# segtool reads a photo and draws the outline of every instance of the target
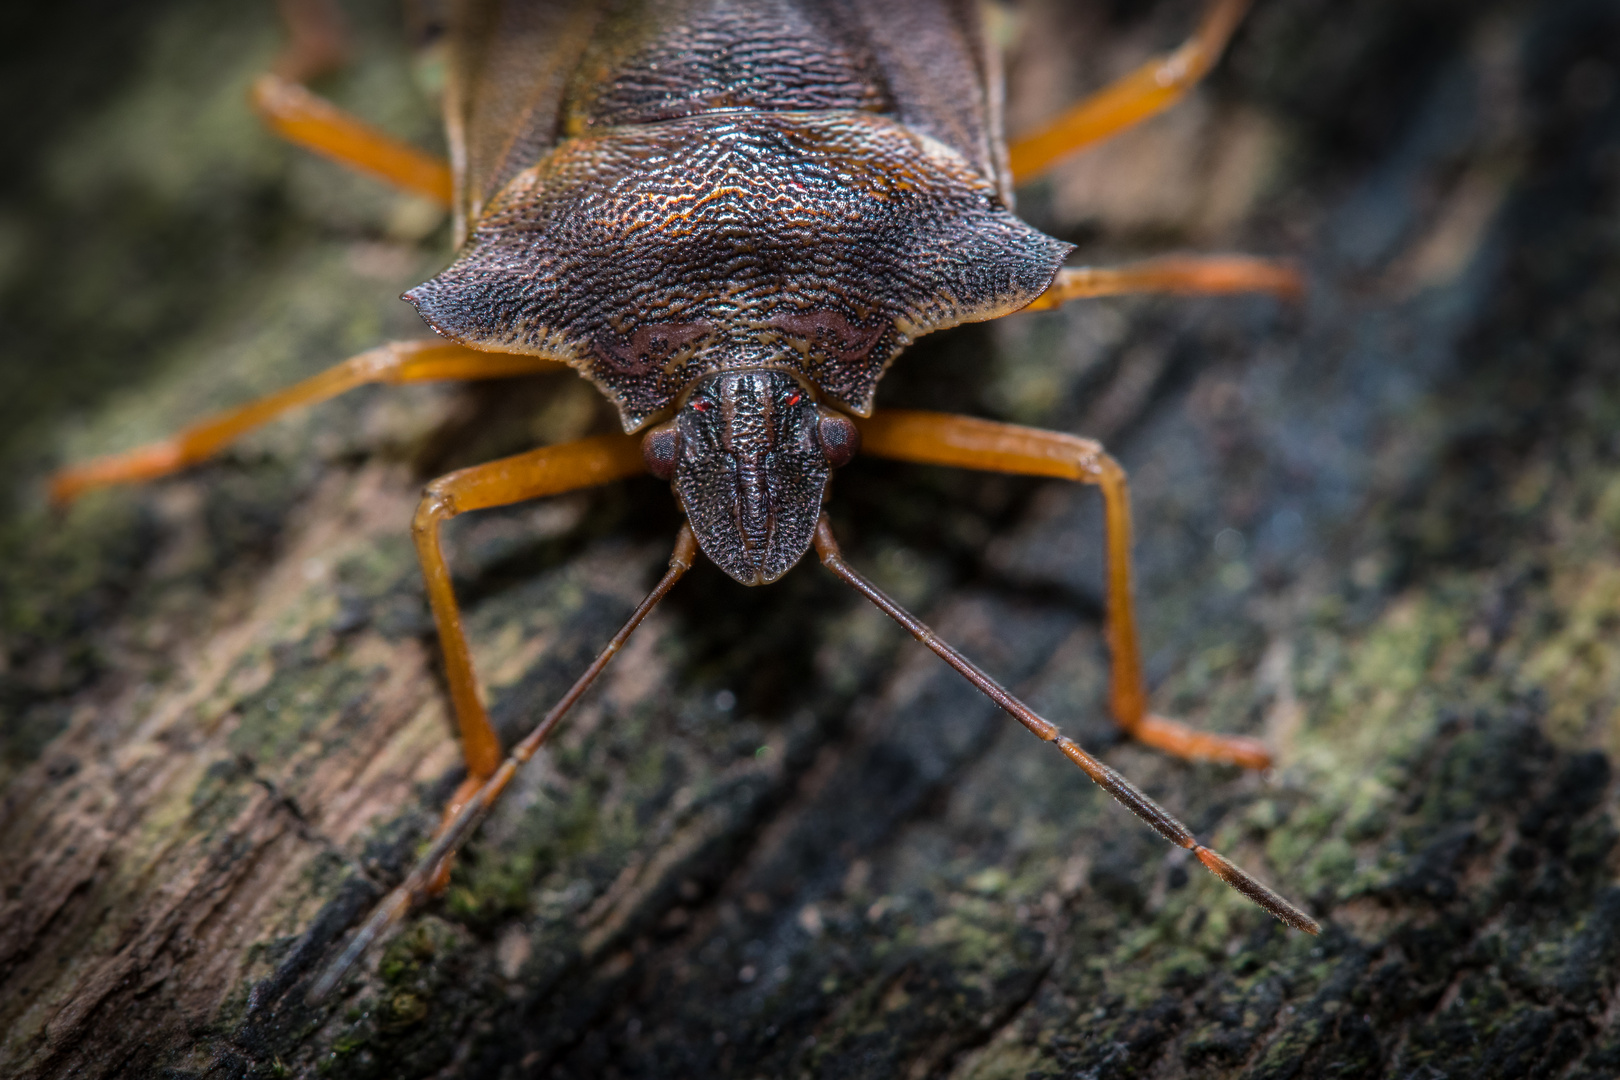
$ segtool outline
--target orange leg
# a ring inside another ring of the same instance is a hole
[[[496,507],[598,485],[644,472],[645,468],[639,440],[616,433],[543,448],[451,473],[428,485],[413,524],[414,537],[444,655],[446,674],[469,774],[446,811],[446,822],[457,813],[468,798],[495,773],[501,758],[500,744],[479,695],[477,681],[441,545],[440,524],[467,511]]]
[[[1287,925],[1314,935],[1321,931],[1316,921],[1214,850],[1202,844],[1192,831],[1117,771],[1098,760],[998,684],[983,671],[846,563],[823,513],[813,542],[824,565],[910,632],[916,638],[1039,738],[1052,744],[1100,786],[1169,841],[1193,853],[1209,871]],[[1002,457],[1007,447],[995,446],[989,452]]]
[[[558,363],[533,356],[481,352],[441,340],[387,344],[357,355],[328,370],[274,394],[208,418],[167,439],[59,471],[50,479],[50,498],[61,505],[96,487],[153,480],[204,460],[232,440],[290,410],[314,404],[366,384],[497,378],[554,370]]]
[[[1293,302],[1304,297],[1305,283],[1298,270],[1288,265],[1244,256],[1170,256],[1109,268],[1067,268],[1060,270],[1051,287],[1022,310],[1031,311],[1051,310],[1077,299],[1147,292],[1198,294],[1268,293]]]
[[[448,163],[367,124],[306,89],[301,83],[340,67],[349,56],[341,17],[332,0],[277,0],[290,40],[268,73],[256,80],[250,91],[250,102],[269,127],[283,138],[399,188],[450,206],[454,181]]]
[[[1059,477],[1099,486],[1104,500],[1107,556],[1106,633],[1112,660],[1110,701],[1114,717],[1124,731],[1138,741],[1183,758],[1222,761],[1256,769],[1268,768],[1271,756],[1263,743],[1251,738],[1202,732],[1148,712],[1135,618],[1131,576],[1131,526],[1127,480],[1123,470],[1098,442],[1069,435],[945,414],[907,411],[884,411],[859,422],[863,452],[904,461],[1037,476]]]
[[[445,206],[451,205],[453,186],[450,164],[382,131],[349,114],[295,82],[272,72],[257,78],[250,91],[250,102],[270,128],[283,138],[406,191],[432,199]]]
[[[1211,70],[1252,0],[1215,0],[1194,36],[1173,52],[1152,59],[1132,73],[1088,97],[1042,129],[1013,143],[1009,148],[1009,162],[1015,181],[1022,183],[1037,177],[1066,155],[1103,140],[1158,113],[1179,101]]]
[[[435,892],[450,858],[464,843],[519,770],[531,758],[632,633],[693,564],[699,549],[690,525],[682,525],[666,573],[606,647],[567,692],[475,791],[458,793],[457,806],[448,812],[435,840],[406,877],[377,908],[336,959],[320,974],[305,998],[313,1004],[324,998],[366,950],[410,909],[411,904],[424,893]]]

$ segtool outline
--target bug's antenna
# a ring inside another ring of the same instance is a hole
[[[1041,717],[845,562],[824,513],[816,529],[814,544],[824,565],[901,625],[1039,738],[1054,745],[1098,784],[1170,842],[1192,852],[1205,867],[1231,887],[1287,925],[1314,935],[1320,933],[1319,923],[1219,853],[1201,844],[1191,830],[1125,777],[1062,735],[1055,725]]]
[[[352,966],[361,959],[368,949],[402,918],[435,877],[444,861],[455,853],[472,834],[522,765],[530,760],[564,716],[589,687],[637,627],[694,563],[699,548],[689,524],[682,524],[666,573],[600,654],[560,700],[545,715],[541,722],[514,748],[493,775],[468,800],[458,813],[449,821],[403,881],[384,900],[336,958],[323,970],[306,995],[307,1001],[314,1005],[329,995]]]

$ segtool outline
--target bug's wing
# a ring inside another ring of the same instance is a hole
[[[955,150],[983,176],[994,182],[1004,203],[1012,206],[1012,183],[1005,161],[1006,153],[1002,114],[1002,76],[999,59],[983,28],[979,0],[884,0],[880,4],[859,0],[805,0],[828,9],[844,24],[857,26],[889,97],[887,112],[910,129],[929,135]]]
[[[883,114],[952,148],[1010,202],[1000,134],[999,77],[980,26],[976,0],[680,0],[453,0],[449,14],[450,66],[445,103],[447,130],[456,178],[457,236],[462,240],[498,192],[565,137],[600,133],[613,126],[664,121],[722,110],[796,111],[849,110]]]
[[[458,246],[489,200],[511,178],[540,159],[559,137],[563,102],[582,55],[606,15],[607,5],[599,0],[453,0],[449,12],[449,65],[444,103],[447,135],[455,178],[456,233]]]

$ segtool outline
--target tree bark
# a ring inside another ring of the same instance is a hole
[[[312,974],[414,857],[461,773],[408,527],[421,482],[440,471],[613,424],[594,390],[570,375],[490,386],[368,389],[275,425],[185,476],[47,512],[40,483],[52,465],[131,445],[417,327],[396,295],[442,263],[447,227],[426,209],[275,144],[251,125],[243,94],[278,45],[271,13],[175,0],[107,24],[88,0],[14,17],[0,82],[12,110],[0,220],[0,308],[9,333],[0,452],[12,481],[0,542],[0,1074],[7,1076],[1096,1077],[1609,1077],[1619,1072],[1620,895],[1611,757],[1620,746],[1620,350],[1614,298],[1620,294],[1620,20],[1610,3],[1260,0],[1215,79],[1195,100],[1021,194],[1020,213],[1099,263],[1176,248],[1289,255],[1308,269],[1313,291],[1297,310],[1258,299],[1099,301],[925,339],[886,376],[879,405],[947,409],[1104,437],[1133,473],[1140,613],[1156,710],[1217,730],[1262,735],[1278,755],[1270,775],[1176,762],[1116,739],[1104,707],[1099,504],[1085,489],[858,460],[836,478],[830,510],[848,556],[965,652],[1228,853],[1323,919],[1320,939],[1289,932],[1210,878],[810,561],[769,589],[745,590],[700,565],[635,637],[463,853],[447,895],[423,906],[327,1004],[305,1003]],[[448,541],[494,717],[514,739],[564,690],[658,575],[679,520],[666,489],[650,480],[455,522]],[[1009,73],[1016,130],[1183,33],[1197,5],[1168,0],[1122,15],[1026,0]],[[402,134],[432,142],[433,108],[392,3],[349,5],[356,62],[320,89]]]

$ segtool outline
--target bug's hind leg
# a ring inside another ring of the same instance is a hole
[[[1263,743],[1251,738],[1204,732],[1149,713],[1137,632],[1131,570],[1131,526],[1127,478],[1121,466],[1095,441],[1064,434],[952,415],[897,410],[877,412],[871,419],[859,421],[863,452],[904,461],[1025,475],[1059,477],[1098,486],[1104,499],[1107,563],[1105,614],[1111,661],[1110,699],[1114,718],[1127,735],[1143,743],[1183,758],[1221,761],[1256,769],[1268,768],[1272,757]]]
[[[263,120],[277,134],[291,142],[410,193],[422,196],[448,207],[452,200],[453,182],[450,164],[386,133],[321,98],[298,83],[272,72],[258,77],[250,91],[250,101]]]
[[[413,522],[413,534],[443,652],[446,678],[459,729],[468,775],[446,808],[441,829],[453,819],[467,801],[494,775],[501,760],[500,742],[479,694],[477,680],[441,543],[440,528],[445,521],[468,511],[497,507],[594,486],[641,473],[645,468],[639,441],[626,435],[608,435],[542,448],[452,473],[428,485]],[[434,884],[439,889],[447,879],[448,864],[437,873]]]
[[[1214,0],[1200,26],[1189,40],[1172,52],[1154,58],[1132,72],[1075,105],[1045,127],[1012,143],[1009,149],[1009,164],[1016,183],[1033,179],[1067,155],[1112,136],[1152,116],[1181,100],[1214,66],[1252,0]]]
[[[450,206],[454,181],[448,163],[372,126],[308,90],[302,83],[344,65],[348,50],[341,18],[331,0],[280,0],[278,5],[290,39],[270,71],[256,80],[250,91],[250,102],[270,129],[289,141],[398,188]]]
[[[318,403],[368,383],[399,383],[442,380],[470,380],[530,374],[559,368],[557,362],[532,356],[477,351],[438,339],[428,341],[390,343],[357,355],[321,373],[278,392],[205,419],[164,440],[60,470],[48,482],[51,501],[63,505],[92,489],[116,484],[144,482],[165,476],[204,460],[241,435],[293,409]]]

